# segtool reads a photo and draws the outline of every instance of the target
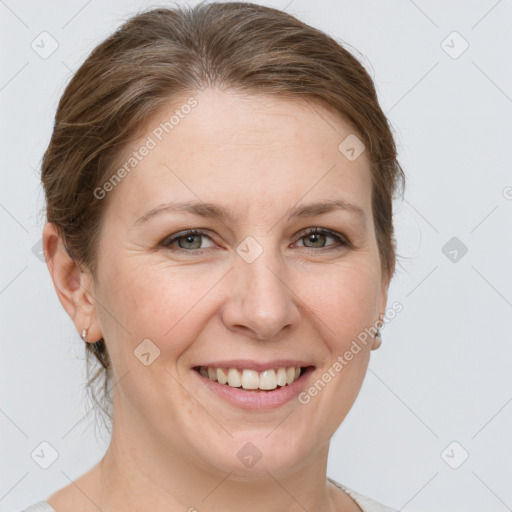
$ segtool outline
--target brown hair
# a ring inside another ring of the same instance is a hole
[[[42,161],[42,179],[47,201],[46,211],[47,221],[56,225],[70,256],[80,268],[87,268],[95,278],[98,241],[106,201],[97,198],[93,192],[113,175],[115,164],[129,144],[137,139],[154,115],[168,108],[169,102],[207,87],[217,87],[252,94],[268,94],[294,100],[305,100],[323,105],[350,123],[365,145],[371,166],[372,188],[372,206],[382,271],[391,278],[395,270],[396,249],[392,218],[392,198],[400,183],[403,194],[405,176],[396,158],[396,149],[391,129],[379,105],[373,81],[361,63],[339,43],[324,33],[279,10],[250,3],[236,2],[212,3],[192,7],[158,8],[140,13],[128,20],[93,50],[66,87],[58,105],[52,137]],[[108,386],[111,375],[111,366],[104,339],[86,344],[88,389],[102,380],[104,398],[98,401],[94,390],[92,396],[111,420],[112,412]],[[88,367],[92,354],[100,366],[92,377]]]

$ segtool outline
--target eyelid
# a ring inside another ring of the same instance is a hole
[[[212,238],[209,234],[209,231],[201,228],[195,229],[192,228],[178,232],[167,237],[163,239],[159,245],[161,245],[165,248],[181,252],[192,253],[196,253],[202,251],[206,249],[195,249],[189,250],[183,249],[179,247],[174,247],[170,245],[175,242],[181,238],[185,237],[189,235],[200,235],[210,239],[214,243],[215,243]]]
[[[350,240],[344,235],[335,231],[326,228],[316,227],[311,227],[305,229],[300,232],[298,238],[297,236],[297,241],[306,236],[310,234],[316,234],[314,233],[323,234],[329,236],[337,241],[340,246],[352,247]],[[330,245],[323,248],[316,249],[312,248],[304,247],[305,249],[317,252],[331,248],[335,248]],[[331,245],[336,246],[336,243]]]
[[[336,240],[339,244],[334,244],[321,248],[311,248],[304,246],[300,246],[311,252],[320,252],[329,250],[331,248],[352,247],[350,240],[344,235],[335,231],[330,230],[326,228],[316,227],[309,227],[300,231],[296,237],[295,243],[304,237],[310,234],[324,234]],[[191,235],[198,235],[206,237],[215,243],[210,235],[208,230],[201,228],[193,228],[181,231],[167,237],[159,244],[165,248],[175,251],[194,254],[199,254],[203,251],[212,248],[196,249],[189,250],[171,246],[171,244],[184,237]]]

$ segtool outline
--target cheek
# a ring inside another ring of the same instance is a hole
[[[367,264],[347,264],[339,265],[336,269],[330,268],[321,274],[317,273],[308,278],[303,283],[303,292],[300,294],[307,306],[322,322],[326,328],[327,338],[331,340],[330,344],[332,349],[341,350],[362,332],[376,321],[378,316],[379,277],[373,265]]]
[[[110,273],[108,281],[104,281],[102,300],[109,309],[109,313],[103,314],[102,322],[116,380],[122,379],[123,393],[134,406],[149,417],[162,410],[166,396],[174,396],[172,411],[180,409],[184,415],[192,406],[188,395],[183,396],[175,379],[176,367],[180,357],[194,342],[204,328],[205,322],[209,317],[209,297],[204,294],[215,286],[222,274],[216,277],[213,272],[201,274],[190,271],[186,268],[174,268],[167,263],[160,265],[155,263],[146,266],[120,265]],[[143,356],[149,352],[145,365]],[[153,390],[168,390],[159,394]]]
[[[221,277],[214,272],[205,273],[186,267],[174,267],[166,263],[156,265],[152,263],[144,267],[133,268],[128,266],[118,269],[113,281],[126,283],[122,286],[112,286],[108,302],[113,304],[113,312],[127,330],[119,332],[116,328],[116,345],[122,343],[122,350],[128,357],[143,339],[149,339],[160,349],[161,360],[167,360],[169,364],[191,345],[200,332],[209,313],[205,309],[209,302],[205,292],[212,290]]]
[[[366,330],[377,319],[378,301],[378,282],[379,276],[372,264],[354,263],[345,262],[334,270],[332,266],[323,276],[316,275],[305,281],[304,285],[310,292],[301,295],[307,297],[307,307],[321,320],[314,326],[319,330],[328,351],[320,371],[302,396],[302,402],[306,407],[309,429],[322,433],[326,440],[334,433],[348,413],[357,398],[366,374],[370,355],[370,338]]]

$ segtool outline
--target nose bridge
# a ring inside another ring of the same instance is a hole
[[[231,278],[229,299],[224,319],[230,328],[243,326],[249,329],[260,339],[274,337],[286,326],[296,321],[297,315],[292,293],[286,283],[286,272],[283,261],[278,252],[269,246],[263,247],[262,243],[247,239],[237,247],[237,254]]]

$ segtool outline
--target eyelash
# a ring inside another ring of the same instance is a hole
[[[315,228],[307,228],[297,240],[297,241],[312,234],[317,234],[326,235],[334,239],[339,244],[338,247],[333,247],[337,244],[333,244],[325,247],[313,248],[303,247],[309,252],[321,252],[343,247],[352,247],[347,238],[341,235],[327,229],[314,227]],[[205,231],[198,229],[196,230],[190,229],[164,239],[161,243],[162,246],[170,250],[185,253],[200,254],[210,248],[202,249],[190,249],[190,250],[177,247],[171,247],[172,243],[176,242],[180,239],[192,235],[200,235],[212,239]]]

